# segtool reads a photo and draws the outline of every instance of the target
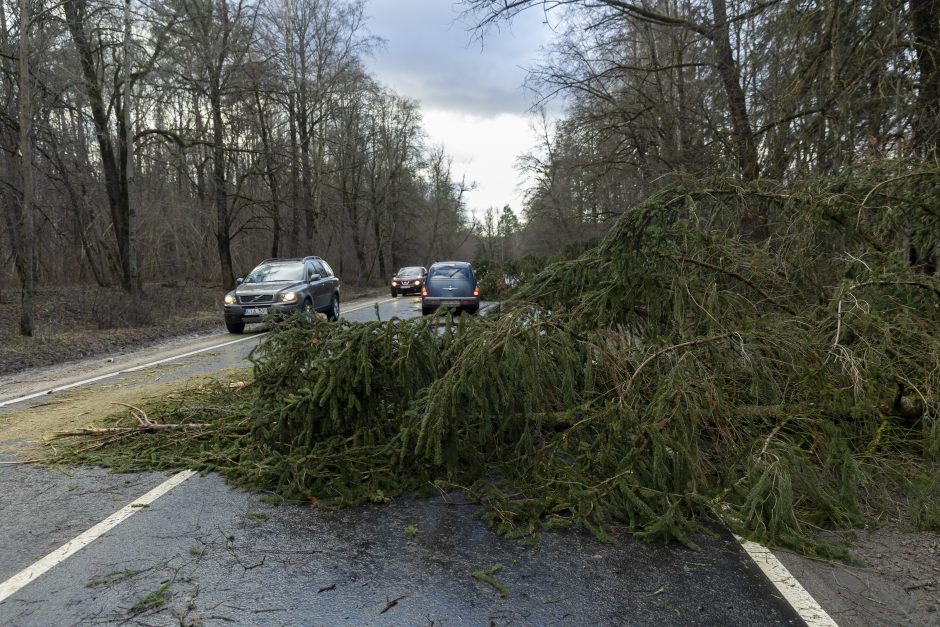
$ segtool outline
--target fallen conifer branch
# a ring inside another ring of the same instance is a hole
[[[81,429],[65,431],[57,431],[47,438],[50,440],[68,437],[112,435],[175,430],[209,429],[215,427],[216,425],[209,423],[175,424],[165,424],[151,422],[135,427],[88,427]]]
[[[121,469],[192,467],[217,470],[240,485],[308,503],[313,494],[340,504],[380,502],[429,487],[460,489],[481,504],[483,519],[506,536],[532,536],[541,530],[582,527],[605,539],[616,529],[695,546],[690,533],[715,517],[743,537],[820,556],[845,555],[830,539],[865,524],[904,497],[911,521],[925,528],[940,528],[940,287],[910,267],[908,251],[898,248],[900,230],[920,247],[940,240],[934,213],[940,170],[890,186],[892,212],[868,209],[864,203],[898,170],[876,171],[784,184],[682,181],[627,210],[596,247],[526,278],[516,295],[488,316],[334,323],[297,316],[278,325],[252,350],[253,384],[239,389],[221,385],[168,404],[132,409],[137,427],[100,427],[91,450],[78,451],[77,459]],[[753,207],[766,202],[768,238],[760,244],[735,236],[742,201]],[[863,302],[848,292],[870,286],[889,288],[865,290]]]

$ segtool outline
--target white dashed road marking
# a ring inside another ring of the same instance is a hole
[[[0,603],[37,578],[127,519],[142,508],[149,505],[168,492],[196,474],[193,470],[182,471],[97,524],[15,575],[0,584]]]
[[[127,519],[194,475],[195,471],[187,470],[177,474],[147,493],[130,503],[107,518],[28,567],[0,584],[0,603],[31,582]],[[127,373],[139,371],[153,366],[258,338],[265,334],[263,333],[237,339],[117,371],[0,402],[0,407],[11,405],[57,392],[108,379]],[[392,299],[384,299],[346,310],[349,313],[376,306]]]

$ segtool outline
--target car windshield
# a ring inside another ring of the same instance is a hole
[[[243,282],[249,284],[258,283],[296,281],[303,281],[304,273],[304,266],[302,262],[289,263],[265,264],[256,267]]]
[[[454,278],[469,279],[470,277],[469,268],[466,266],[441,266],[437,267],[432,267],[429,278]]]
[[[399,270],[396,276],[403,277],[418,277],[422,276],[423,272],[421,267],[407,267]]]

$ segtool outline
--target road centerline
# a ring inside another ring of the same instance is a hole
[[[0,584],[0,603],[43,574],[129,518],[141,509],[149,505],[194,475],[195,471],[187,470],[180,472],[135,500],[84,532]]]

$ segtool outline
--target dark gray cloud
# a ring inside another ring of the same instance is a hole
[[[372,33],[386,40],[385,50],[378,50],[367,63],[376,79],[402,95],[420,101],[423,108],[438,108],[485,116],[507,113],[522,114],[532,105],[531,96],[523,89],[526,73],[524,68],[533,66],[538,60],[541,46],[549,40],[550,30],[542,21],[541,11],[533,10],[518,16],[511,25],[505,25],[498,31],[491,31],[481,41],[462,15],[460,5],[446,0],[370,0],[366,10],[370,17],[369,26]]]

